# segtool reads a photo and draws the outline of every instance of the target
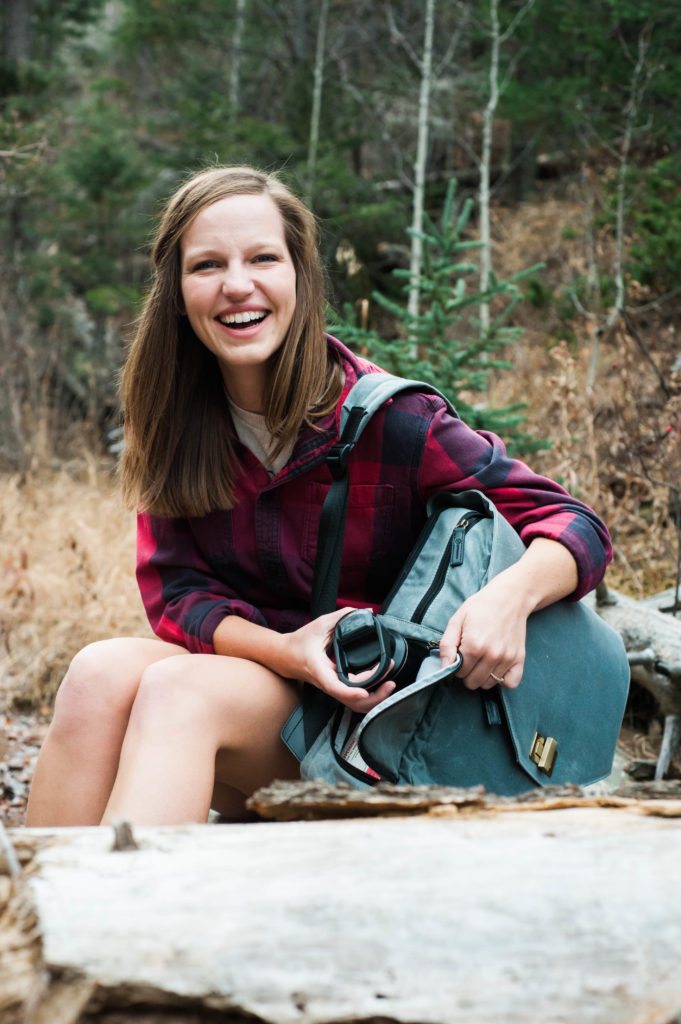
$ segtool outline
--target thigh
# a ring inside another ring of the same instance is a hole
[[[149,735],[159,731],[165,736],[172,736],[188,750],[197,745],[215,759],[215,782],[247,794],[276,778],[298,778],[298,763],[281,741],[280,730],[301,699],[301,684],[283,678],[259,663],[228,656],[193,654],[186,658],[173,658],[152,666],[146,671],[134,705],[131,723]]]

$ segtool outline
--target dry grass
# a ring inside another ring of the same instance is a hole
[[[592,232],[585,218],[582,197],[547,197],[544,202],[495,211],[496,270],[504,276],[543,260],[542,282],[554,298],[546,307],[536,308],[525,302],[515,321],[525,329],[521,342],[505,354],[515,369],[495,379],[489,392],[492,406],[519,401],[528,403],[528,433],[551,440],[552,449],[531,457],[533,468],[563,482],[571,491],[597,509],[609,525],[615,544],[615,560],[608,573],[608,582],[637,598],[674,585],[679,554],[677,519],[681,499],[681,374],[672,369],[678,350],[671,313],[654,307],[637,324],[641,343],[662,372],[666,394],[637,340],[619,324],[598,340],[595,387],[587,386],[598,331],[606,321],[609,310],[594,305],[566,321],[558,316],[559,296],[569,284],[586,279],[591,259],[602,269],[612,265],[612,241],[606,231]],[[636,282],[628,281],[628,295],[647,301]]]
[[[116,635],[151,635],[134,579],[134,516],[122,507],[110,468],[85,458],[60,469],[22,476],[5,476],[0,479],[0,692],[3,702],[36,705],[50,702],[72,655],[90,641]]]

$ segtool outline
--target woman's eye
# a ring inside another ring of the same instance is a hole
[[[264,253],[258,255],[254,258],[254,262],[276,262],[278,259],[277,255]]]
[[[206,259],[198,262],[192,266],[192,271],[195,272],[207,269],[212,269],[218,266],[218,261],[210,259]]]

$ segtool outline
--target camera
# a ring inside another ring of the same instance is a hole
[[[399,633],[389,628],[368,608],[349,613],[337,623],[332,644],[327,653],[334,658],[338,676],[348,686],[372,690],[379,686],[385,679],[392,679],[398,687],[406,685],[414,680],[425,657],[430,653],[432,646],[425,642],[409,640]],[[371,675],[361,681],[353,680],[349,676],[371,671]]]

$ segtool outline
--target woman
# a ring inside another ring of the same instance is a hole
[[[471,430],[448,414],[439,398],[411,393],[397,397],[375,416],[354,452],[338,611],[310,621],[309,609],[320,508],[331,479],[323,455],[337,438],[339,405],[359,375],[378,370],[323,334],[323,280],[313,215],[276,177],[243,167],[225,167],[196,174],[170,198],[153,249],[155,277],[122,377],[126,432],[122,474],[124,495],[139,508],[138,579],[150,622],[159,639],[124,638],[93,643],[76,656],[57,694],[55,715],[37,765],[26,822],[30,825],[94,824],[122,818],[147,825],[206,820],[210,807],[233,819],[244,818],[247,795],[275,778],[297,778],[299,764],[280,739],[280,728],[300,701],[303,684],[318,687],[354,710],[364,713],[393,691],[390,680],[371,693],[342,685],[325,650],[336,622],[350,607],[379,607],[424,522],[426,499],[438,490],[484,489],[528,545],[526,554],[453,613],[440,647],[443,664],[463,654],[462,682],[471,689],[518,685],[522,676],[526,620],[531,612],[569,594],[578,599],[599,581],[610,556],[608,532],[593,511],[507,455],[497,436]]]

